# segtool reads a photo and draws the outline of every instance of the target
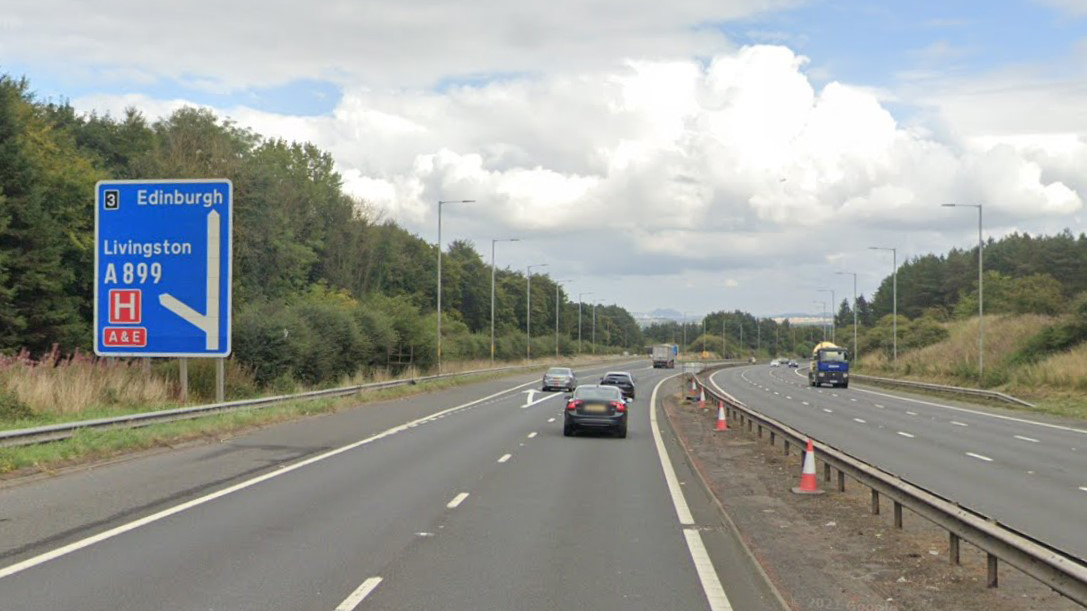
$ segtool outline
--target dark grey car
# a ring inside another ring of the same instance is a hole
[[[584,385],[579,387],[568,397],[564,412],[564,423],[563,432],[565,436],[572,436],[581,430],[598,430],[614,432],[619,438],[627,438],[627,412],[628,402],[623,396],[619,388],[614,386]]]

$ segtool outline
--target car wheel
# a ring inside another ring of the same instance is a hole
[[[564,422],[563,431],[563,436],[568,437],[574,436],[575,432],[576,432],[574,426],[568,422]]]
[[[627,438],[627,425],[624,423],[617,428],[616,433],[617,437],[623,439]]]

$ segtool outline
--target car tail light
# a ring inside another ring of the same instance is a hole
[[[583,402],[579,400],[575,400],[570,402],[566,405],[567,410],[576,410],[582,403]]]
[[[613,401],[611,404],[617,412],[626,412],[626,406],[625,402],[621,401]]]

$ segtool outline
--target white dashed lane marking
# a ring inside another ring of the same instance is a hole
[[[897,434],[904,437],[911,438],[915,438],[915,435],[905,432],[902,431],[898,431]]]
[[[1032,438],[1019,435],[1014,435],[1014,438],[1024,441],[1035,443],[1039,443],[1039,440],[1037,439]]]
[[[504,463],[508,461],[511,457],[511,454],[506,454],[499,458],[497,462],[500,463]]]
[[[382,581],[382,577],[371,577],[363,582],[357,589],[335,608],[335,611],[353,611]]]
[[[854,421],[862,424],[866,423],[866,421],[862,419],[858,418],[853,418]]]
[[[833,410],[826,408],[822,408],[824,412],[829,413],[833,413]]]
[[[909,415],[913,416],[917,416],[918,414],[917,412],[909,411],[907,409],[906,413]]]
[[[528,434],[527,438],[531,439],[537,436],[537,432],[530,432],[532,433]]]
[[[956,421],[951,421],[951,424],[954,425],[964,427],[968,427],[968,425],[964,423]]]
[[[992,463],[993,459],[982,455],[971,452],[964,453],[968,456],[981,460]]]
[[[453,509],[459,506],[470,494],[466,492],[462,492],[457,495],[447,504],[447,508]]]

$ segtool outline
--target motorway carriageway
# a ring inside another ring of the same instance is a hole
[[[650,399],[656,386],[676,372],[653,369],[640,362],[608,368],[632,370],[638,378],[638,400],[631,405],[627,440],[601,436],[562,437],[562,393],[524,393],[539,386],[539,374],[492,380],[277,425],[221,441],[147,453],[106,464],[0,487],[0,608],[25,611],[314,610],[643,610],[688,609],[772,611],[782,606],[689,467],[664,418],[651,417]],[[594,383],[605,367],[578,370],[582,383]]]
[[[1087,508],[1087,430],[1038,420],[1005,410],[993,410],[853,385],[849,389],[809,387],[805,370],[757,365],[718,371],[710,376],[713,384],[759,412],[776,419],[860,459],[1079,558],[1087,558],[1087,528],[1083,527]]]

